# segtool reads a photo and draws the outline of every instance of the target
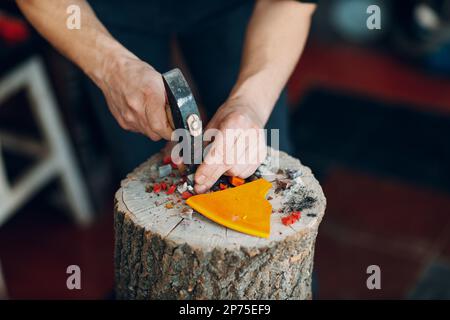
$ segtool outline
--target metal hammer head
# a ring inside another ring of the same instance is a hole
[[[188,173],[195,172],[196,164],[200,163],[202,159],[202,123],[197,105],[188,84],[180,70],[176,68],[162,75],[168,99],[168,106],[166,106],[166,112],[169,122],[173,129],[186,129],[191,137],[190,142],[190,150],[188,151],[189,155],[183,153],[184,162],[187,166]],[[185,156],[190,156],[186,162]]]
[[[197,105],[188,84],[178,67],[163,74],[163,79],[168,99],[170,113],[166,111],[168,114],[169,121],[174,129],[187,129],[191,135],[195,137],[202,134],[202,124]]]

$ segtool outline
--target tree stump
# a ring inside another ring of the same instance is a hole
[[[270,149],[270,160],[279,155],[278,165],[265,164],[259,174],[274,184],[267,197],[273,208],[270,239],[265,239],[246,235],[221,226],[194,212],[191,218],[183,217],[182,211],[186,206],[178,193],[168,195],[164,192],[154,193],[147,189],[156,164],[162,163],[161,155],[157,154],[137,168],[123,181],[115,197],[115,262],[116,294],[118,299],[311,299],[311,280],[315,240],[320,222],[324,214],[326,201],[320,186],[309,169],[289,155]],[[302,214],[298,222],[287,226],[281,223],[281,219],[295,209],[300,205]]]

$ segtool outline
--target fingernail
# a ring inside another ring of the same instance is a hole
[[[198,184],[200,185],[204,183],[206,178],[204,175],[201,175],[199,176],[195,179]]]

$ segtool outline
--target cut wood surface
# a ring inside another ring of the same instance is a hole
[[[183,218],[181,212],[186,206],[178,193],[168,196],[165,192],[153,193],[146,190],[156,163],[161,164],[161,154],[155,155],[132,172],[123,182],[115,197],[115,263],[116,291],[118,299],[311,299],[311,279],[315,241],[320,222],[324,214],[326,201],[320,186],[312,174],[310,169],[302,165],[300,161],[282,152],[270,150],[271,158],[279,161],[272,160],[261,172],[263,177],[274,184],[267,196],[273,208],[270,239],[265,239],[251,236],[223,227],[195,212],[191,219]],[[289,214],[291,210],[287,203],[289,190],[280,191],[277,182],[285,170],[298,171],[297,182],[302,184],[302,189],[315,200],[308,208],[303,208],[301,218],[293,224],[286,226],[281,222],[281,218]]]

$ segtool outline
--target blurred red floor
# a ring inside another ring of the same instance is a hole
[[[22,210],[8,223],[0,229],[0,256],[3,266],[9,297],[15,299],[104,299],[113,292],[113,232],[112,205],[108,208],[92,226],[84,230],[76,226],[59,210],[48,208],[35,208],[28,206]],[[66,286],[67,277],[66,270],[69,265],[78,265],[81,270],[81,290],[68,290]]]
[[[406,298],[415,287],[424,270],[437,258],[450,265],[450,195],[436,191],[406,184],[396,181],[358,173],[343,169],[334,169],[322,185],[327,199],[327,209],[325,217],[320,228],[316,249],[315,268],[318,275],[318,298],[326,299],[333,298],[353,298],[357,299],[384,298]],[[368,290],[366,286],[366,268],[370,265],[378,265],[381,269],[381,290]]]

